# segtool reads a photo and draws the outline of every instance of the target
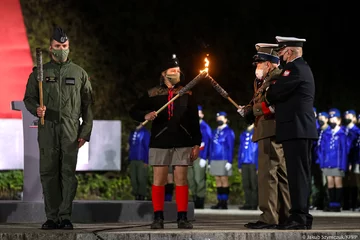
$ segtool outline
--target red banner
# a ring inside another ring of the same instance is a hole
[[[1,0],[0,15],[0,26],[1,46],[0,57],[1,61],[0,66],[0,118],[21,118],[21,112],[17,111],[11,110],[11,101],[22,101],[28,77],[32,70],[33,64],[25,27],[19,0]]]

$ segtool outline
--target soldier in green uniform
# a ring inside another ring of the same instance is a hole
[[[74,63],[68,58],[69,50],[69,40],[66,34],[61,28],[56,27],[50,40],[50,49],[51,61],[43,65],[43,95],[44,107],[39,107],[39,91],[37,79],[37,70],[35,67],[28,80],[24,100],[25,105],[28,111],[39,118],[44,116],[45,121],[44,125],[39,124],[38,129],[38,139],[40,154],[40,174],[43,191],[47,221],[42,225],[42,229],[74,229],[70,220],[72,211],[72,202],[75,197],[77,188],[77,179],[75,175],[77,160],[78,150],[85,142],[90,140],[93,123],[93,115],[91,107],[93,102],[92,93],[92,88],[87,74],[84,69]],[[79,122],[82,117],[82,123]]]

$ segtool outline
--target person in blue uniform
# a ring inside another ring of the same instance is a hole
[[[357,156],[356,157],[357,152],[357,148],[356,143],[357,143],[359,128],[353,123],[356,122],[356,112],[353,110],[346,110],[343,115],[343,128],[347,137],[348,162],[348,164],[343,181],[343,203],[342,210],[352,210],[356,209],[357,205],[358,191],[356,180],[356,176],[354,172],[354,167]]]
[[[323,133],[330,128],[328,124],[328,120],[329,116],[327,112],[320,112],[317,119],[319,124],[318,132],[318,136],[319,136],[318,140],[314,141],[313,151],[312,166],[312,170],[313,186],[314,190],[312,192],[312,204],[310,207],[311,210],[323,210],[326,199],[326,189],[325,184],[323,180],[323,174],[319,164],[320,158],[318,151],[322,140]]]
[[[193,166],[189,166],[188,173],[188,180],[189,188],[193,197],[194,205],[196,209],[204,209],[204,204],[206,192],[206,170],[207,160],[209,157],[209,152],[211,139],[211,135],[212,135],[210,126],[204,121],[204,115],[202,106],[198,105],[198,110],[200,125],[200,129],[202,136],[202,140],[200,148],[199,158],[193,162]]]
[[[247,129],[241,133],[240,138],[240,142],[238,152],[238,169],[240,174],[242,174],[242,180],[243,188],[245,196],[245,205],[238,209],[245,210],[256,210],[258,205],[258,196],[257,192],[258,188],[257,172],[258,168],[258,143],[251,141],[254,133],[254,124],[250,124],[252,125],[248,125]]]
[[[359,128],[358,135],[355,146],[355,151],[356,153],[353,162],[352,170],[355,175],[355,177],[358,189],[360,186],[360,130]],[[358,205],[356,209],[352,209],[355,211],[360,211],[360,207],[359,209]]]
[[[313,74],[310,67],[303,57],[303,43],[307,40],[290,37],[281,37],[277,36],[276,39],[280,48],[279,52],[280,60],[284,62],[282,72],[277,78],[273,79],[265,94],[266,102],[267,106],[275,105],[276,112],[275,116],[276,124],[276,141],[282,144],[286,161],[287,172],[291,203],[290,215],[286,223],[278,227],[281,229],[311,229],[313,218],[309,211],[309,201],[311,182],[311,167],[312,149],[313,141],[318,138],[316,126],[316,119],[314,115],[313,109],[315,93],[315,86]]]
[[[217,113],[216,118],[218,126],[212,133],[212,139],[210,147],[210,153],[209,162],[210,174],[214,176],[216,180],[217,194],[218,203],[210,208],[214,209],[227,209],[227,203],[229,196],[230,191],[229,186],[228,177],[232,175],[232,168],[235,137],[234,131],[229,127],[227,123],[228,121],[226,112],[221,111]]]
[[[136,127],[136,129],[130,132],[128,143],[129,145],[129,155],[128,159],[130,163],[129,165],[130,169],[130,176],[132,188],[132,192],[135,197],[135,200],[145,200],[145,196],[147,195],[148,165],[149,148],[150,136],[150,132],[144,127],[141,124]]]
[[[341,114],[338,109],[334,109],[329,112],[329,125],[331,129],[327,130],[323,134],[321,143],[319,147],[320,157],[320,166],[324,174],[327,178],[328,185],[329,199],[329,203],[328,207],[323,210],[326,211],[332,211],[337,212],[341,211],[341,204],[343,193],[343,184],[342,180],[345,175],[345,170],[346,172],[348,162],[347,157],[348,153],[347,148],[347,138],[345,133],[341,125]]]
[[[317,118],[316,122],[316,128],[319,129],[320,127],[320,125],[318,120],[317,117],[318,119],[317,110],[314,106],[313,108],[314,113],[316,120]]]

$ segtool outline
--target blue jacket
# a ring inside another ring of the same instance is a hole
[[[316,121],[316,127],[319,132],[320,126],[318,119]]]
[[[143,163],[148,163],[149,153],[150,132],[145,128],[143,127],[138,130],[132,131],[130,132],[128,143],[129,141],[129,156],[128,160],[130,161],[135,160],[140,160],[145,162]]]
[[[357,154],[356,152],[356,157],[357,157],[355,162],[356,164],[360,164],[360,130],[359,128],[358,137],[356,143],[356,150]]]
[[[323,133],[323,139],[319,147],[319,151],[321,155],[319,160],[321,168],[337,168],[346,172],[347,168],[348,159],[347,152],[347,144],[346,135],[343,129],[341,128],[335,133],[329,129]]]
[[[314,141],[313,154],[313,159],[312,159],[315,163],[320,164],[320,159],[322,155],[321,154],[319,151],[320,151],[320,146],[323,140],[324,131],[325,132],[331,130],[331,129],[329,125],[327,128],[323,130],[320,127],[318,130],[318,140]]]
[[[256,169],[258,169],[258,143],[252,141],[252,137],[254,132],[253,128],[250,132],[246,131],[242,132],[240,136],[240,142],[238,152],[238,169],[242,168],[242,164],[254,164],[256,165]]]
[[[212,131],[209,125],[203,120],[200,123],[200,129],[202,136],[202,141],[200,146],[200,150],[199,157],[206,160],[207,159],[209,159],[209,153],[212,135]]]
[[[228,126],[227,126],[220,130],[218,128],[212,132],[212,139],[210,147],[210,156],[209,161],[211,165],[211,161],[216,160],[226,160],[230,163],[234,162],[233,161],[233,156],[235,137],[234,131]]]
[[[348,158],[348,162],[349,164],[353,164],[359,161],[358,146],[357,142],[359,137],[359,128],[355,125],[350,129],[346,127],[343,128],[347,137],[347,144]]]

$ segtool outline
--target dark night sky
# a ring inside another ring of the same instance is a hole
[[[104,45],[111,49],[114,57],[113,61],[118,61],[118,71],[125,73],[139,62],[146,62],[148,69],[147,74],[157,76],[156,63],[166,52],[176,52],[189,82],[203,66],[202,60],[206,53],[210,53],[210,73],[230,94],[237,101],[242,105],[250,101],[252,84],[254,77],[254,69],[251,64],[255,49],[254,45],[259,42],[275,43],[275,36],[287,36],[306,38],[303,56],[312,68],[316,83],[316,104],[320,110],[325,110],[329,107],[339,107],[343,112],[347,108],[354,108],[359,111],[356,101],[344,101],[344,97],[348,99],[356,99],[358,90],[354,85],[355,81],[351,82],[353,70],[349,70],[352,55],[356,54],[351,51],[355,30],[353,30],[354,7],[339,2],[335,5],[316,3],[318,2],[292,1],[215,1],[211,3],[207,1],[179,1],[169,0],[165,1],[155,0],[120,1],[116,2],[88,0],[85,4],[75,3],[87,16],[87,21],[96,22],[98,26],[95,30]],[[126,55],[135,56],[133,60],[123,61],[120,56]],[[157,80],[144,84],[148,87],[155,85]],[[200,83],[198,90],[202,87]]]

